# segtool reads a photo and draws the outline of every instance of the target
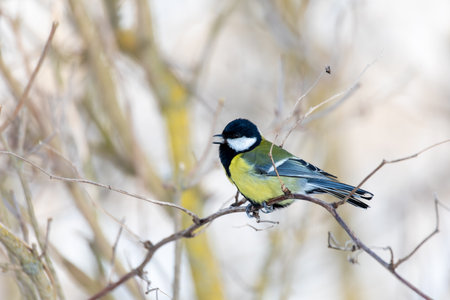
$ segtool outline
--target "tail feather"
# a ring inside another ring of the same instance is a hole
[[[305,192],[309,194],[320,193],[327,193],[332,195],[340,199],[345,199],[351,192],[355,187],[342,183],[335,181],[328,180],[324,179],[318,179],[312,178],[307,181]],[[373,194],[365,190],[361,189],[357,189],[347,201],[351,204],[363,208],[368,208],[369,206],[360,200],[370,200],[373,196]]]

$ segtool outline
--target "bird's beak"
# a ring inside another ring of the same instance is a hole
[[[217,139],[213,141],[213,144],[224,144],[225,142],[224,138],[223,138],[222,134],[217,134],[213,136],[213,138]]]

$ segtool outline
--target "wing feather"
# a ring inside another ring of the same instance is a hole
[[[315,166],[299,158],[292,157],[285,160],[280,164],[278,166],[276,161],[275,164],[277,166],[277,170],[280,176],[294,177],[305,178],[321,178],[336,179],[337,177],[331,174],[326,172]],[[267,170],[267,176],[277,176],[272,164]]]

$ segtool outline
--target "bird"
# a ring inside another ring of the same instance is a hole
[[[237,188],[240,193],[250,202],[246,210],[249,217],[255,207],[266,213],[271,212],[276,209],[285,207],[293,203],[295,199],[286,199],[269,206],[267,201],[284,195],[288,192],[307,195],[316,194],[329,194],[342,200],[348,197],[347,202],[357,207],[365,209],[369,207],[363,200],[371,200],[374,194],[359,188],[349,195],[356,187],[338,181],[336,176],[322,170],[267,140],[263,137],[255,124],[246,119],[238,118],[228,123],[221,133],[213,136],[213,144],[219,144],[219,157],[228,178]]]

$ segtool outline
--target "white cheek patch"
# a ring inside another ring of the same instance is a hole
[[[255,137],[250,137],[252,138],[246,137],[238,137],[240,138],[227,139],[227,142],[230,148],[231,148],[237,152],[240,152],[248,150],[250,147],[254,145],[257,140],[257,138]]]

